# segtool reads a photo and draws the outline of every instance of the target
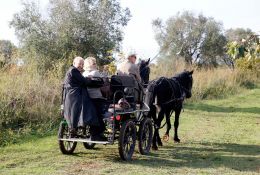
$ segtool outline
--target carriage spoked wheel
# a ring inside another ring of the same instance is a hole
[[[94,148],[96,144],[94,143],[83,142],[84,147],[87,149],[94,149]]]
[[[96,144],[95,143],[83,142],[83,147],[84,145],[85,149],[94,149],[94,148]],[[90,130],[89,126],[86,126],[86,128],[84,128],[83,132],[84,138],[88,138],[89,140],[90,137],[89,132],[89,128]]]
[[[72,154],[74,151],[77,145],[77,142],[67,141],[59,140],[59,147],[62,153],[65,154]],[[58,133],[58,137],[61,138],[68,139],[69,137],[69,131],[68,126],[63,120],[60,124]]]
[[[121,159],[126,160],[131,160],[135,149],[136,139],[136,128],[135,124],[132,120],[128,120],[124,122],[120,130],[119,141],[118,145],[119,147],[119,152]]]
[[[144,118],[141,123],[139,129],[138,136],[139,140],[138,144],[139,152],[140,154],[145,155],[149,153],[150,151],[151,146],[152,142],[153,130],[153,126],[152,122],[150,118]]]

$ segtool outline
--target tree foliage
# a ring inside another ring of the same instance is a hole
[[[252,35],[254,34],[252,30],[248,28],[247,29],[241,28],[230,28],[232,29],[228,29],[225,33],[225,35],[228,41],[231,42],[235,41],[238,42],[242,41],[242,39],[247,39]]]
[[[228,47],[228,51],[227,52],[232,59],[236,62],[237,67],[243,70],[251,70],[259,74],[260,76],[260,40],[258,35],[251,35],[248,39],[243,41],[244,42],[236,42],[238,41],[229,42],[227,46]]]
[[[11,41],[7,40],[0,40],[0,68],[4,67],[6,65],[11,62],[12,58],[17,51],[17,48],[16,47]]]
[[[243,42],[244,42],[248,39],[254,34],[252,30],[248,28],[247,29],[241,28],[232,28],[225,31],[225,37],[226,37],[228,42],[227,45],[226,50],[227,54],[224,55],[223,58],[224,63],[234,70],[235,66],[235,59],[232,57],[244,57],[244,52],[245,46]],[[238,44],[238,42],[240,46],[239,46],[237,51],[239,52],[238,54],[236,53],[231,54],[230,52],[236,52],[236,46],[234,46]],[[230,48],[233,48],[233,51],[231,51],[232,49]]]
[[[225,54],[224,46],[226,45],[226,39],[223,33],[222,24],[216,21],[212,18],[205,17],[201,14],[197,16],[190,12],[186,11],[169,18],[164,24],[161,19],[157,19],[153,21],[153,26],[155,30],[156,39],[160,47],[161,53],[165,56],[169,58],[175,57],[178,55],[185,59],[185,62],[190,64],[197,63],[203,65],[213,66],[217,66],[217,58]]]
[[[107,51],[118,48],[123,38],[122,27],[126,25],[130,18],[130,12],[128,8],[122,9],[118,0],[50,0],[47,13],[41,13],[40,10],[39,5],[32,1],[30,2],[23,3],[23,10],[14,15],[13,19],[10,24],[15,30],[20,42],[26,50],[30,50],[42,58],[46,59],[55,60],[63,58],[68,58],[77,55],[83,56],[90,55],[96,56],[101,63],[113,61],[105,58],[110,54]]]

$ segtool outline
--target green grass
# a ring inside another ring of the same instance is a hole
[[[105,146],[99,145],[93,150],[85,150],[82,144],[78,144],[74,154],[69,156],[61,154],[58,147],[56,136],[48,136],[43,138],[31,137],[22,143],[0,148],[0,174],[86,174],[150,174],[235,174],[260,174],[260,89],[252,89],[226,99],[201,101],[186,104],[184,111],[181,115],[179,132],[179,136],[181,140],[181,144],[174,144],[172,139],[157,151],[153,151],[147,156],[142,156],[136,152],[133,157],[133,161],[125,162],[120,160],[118,152],[117,145],[109,145]],[[171,131],[171,139],[173,135],[173,131]],[[162,136],[164,131],[160,131]]]

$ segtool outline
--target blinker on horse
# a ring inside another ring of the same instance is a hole
[[[142,80],[143,87],[146,88],[149,82],[150,67],[149,69],[150,57],[147,61],[143,60],[142,59],[139,67],[140,76]]]
[[[166,119],[167,129],[165,135],[167,137],[169,137],[169,133],[171,126],[170,117],[173,111],[175,111],[174,132],[174,142],[180,142],[180,139],[178,138],[178,134],[179,118],[183,104],[184,98],[190,98],[192,95],[191,91],[193,82],[193,78],[192,77],[193,71],[185,71],[171,78],[162,77],[156,80],[151,81],[148,85],[147,89],[147,93],[145,99],[146,104],[148,104],[150,108],[150,112],[148,113],[148,117],[152,117],[155,125],[154,128],[153,144],[152,147],[154,150],[158,150],[157,142],[159,146],[162,146],[162,142],[159,133],[159,129],[163,127],[161,127],[161,123],[165,115]]]

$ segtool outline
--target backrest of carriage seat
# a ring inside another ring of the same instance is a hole
[[[130,76],[124,76],[114,75],[111,77],[111,81],[110,85],[113,96],[115,92],[118,91],[124,92],[124,93],[126,96],[127,99],[127,96],[133,96],[135,85],[135,81],[136,81],[134,77]],[[116,95],[116,103],[121,97],[122,99],[122,95],[120,93]],[[113,99],[113,98],[114,97],[110,98]]]

